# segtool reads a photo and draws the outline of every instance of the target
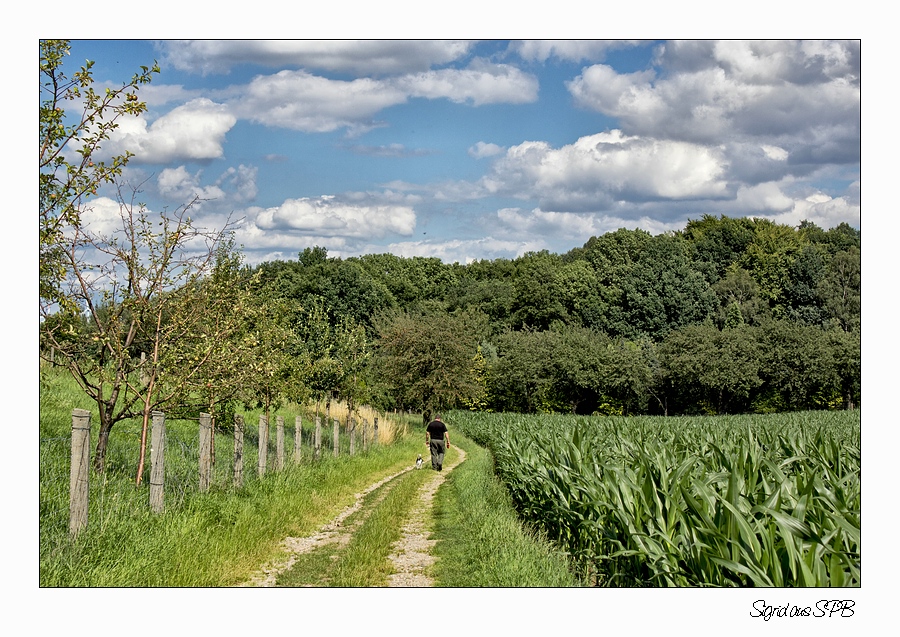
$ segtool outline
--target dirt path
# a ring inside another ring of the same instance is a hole
[[[458,447],[454,447],[456,451],[454,461],[444,465],[444,471],[434,473],[420,489],[417,499],[402,530],[401,538],[392,547],[390,558],[396,571],[390,576],[388,587],[423,587],[432,586],[434,582],[424,573],[435,559],[430,553],[435,541],[430,539],[429,522],[434,495],[449,473],[465,459],[465,452]],[[279,574],[292,568],[298,556],[308,553],[314,549],[327,544],[345,545],[351,538],[356,528],[363,520],[358,520],[356,524],[345,525],[344,521],[361,508],[365,496],[386,483],[413,469],[409,467],[368,486],[363,492],[355,494],[355,502],[343,510],[331,521],[319,529],[315,534],[303,538],[286,537],[281,543],[289,554],[283,560],[265,566],[247,582],[238,586],[243,587],[274,587]],[[368,508],[377,504],[377,499]]]
[[[436,561],[430,550],[437,541],[431,539],[428,525],[435,492],[446,478],[447,474],[465,459],[465,451],[455,446],[456,452],[455,462],[444,465],[444,471],[434,472],[432,477],[420,489],[419,496],[402,531],[402,538],[394,544],[393,552],[389,557],[393,562],[396,572],[389,577],[388,587],[428,587],[433,585],[433,581],[426,574],[427,568]]]

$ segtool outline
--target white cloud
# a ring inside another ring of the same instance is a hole
[[[497,155],[504,152],[504,148],[493,143],[488,143],[480,141],[468,149],[468,154],[475,158],[483,158]]]
[[[338,200],[331,196],[315,198],[289,199],[279,206],[260,210],[255,213],[253,224],[262,231],[275,231],[336,237],[382,237],[391,233],[411,235],[415,227],[416,215],[411,207],[402,205],[373,203],[363,204]]]
[[[494,103],[522,103],[537,100],[538,84],[536,78],[509,65],[498,65],[475,61],[469,68],[436,70],[384,79],[362,78],[351,80],[336,80],[314,75],[304,70],[284,70],[272,75],[256,77],[245,87],[238,91],[233,88],[231,92],[237,95],[231,103],[232,110],[237,116],[269,126],[274,126],[309,132],[329,132],[345,127],[358,134],[379,125],[371,118],[384,109],[407,102],[409,98],[444,99],[476,106]]]
[[[289,71],[285,70],[272,75],[255,77],[245,88],[241,96],[232,103],[233,112],[243,118],[266,125],[310,132],[328,132],[343,127],[372,127],[371,117],[387,107],[402,103],[408,98],[404,92],[384,82],[366,78],[349,81],[333,80],[313,75],[305,71]]]
[[[123,223],[121,215],[120,203],[108,197],[100,196],[88,200],[81,211],[80,216],[81,225],[94,234],[103,237],[110,237],[121,233]]]
[[[161,195],[171,201],[187,202],[196,197],[203,199],[221,199],[225,193],[217,186],[200,186],[202,171],[198,171],[192,174],[183,165],[176,168],[167,168],[161,171],[157,179],[157,186]]]
[[[495,103],[529,103],[537,100],[539,84],[536,77],[526,73],[511,65],[489,63],[482,60],[475,60],[465,69],[445,69],[433,70],[397,78],[394,84],[409,93],[410,97],[422,97],[431,99],[446,98],[454,102],[469,102],[476,106]]]
[[[602,210],[618,200],[645,201],[657,199],[696,199],[719,198],[728,196],[728,185],[722,178],[726,165],[720,149],[686,143],[625,136],[618,130],[580,138],[573,144],[554,149],[544,142],[526,142],[510,148],[504,157],[498,160],[481,183],[488,193],[539,199],[542,208],[569,211]]]
[[[449,40],[194,40],[190,41],[168,41],[161,44],[165,59],[179,70],[200,73],[228,73],[231,67],[240,64],[256,64],[275,67],[285,66],[367,74],[404,73],[422,71],[434,65],[446,64],[465,57],[473,46],[473,42]]]
[[[575,62],[586,61],[596,61],[604,58],[608,51],[633,46],[638,41],[614,40],[527,40],[512,42],[509,48],[525,60],[543,62],[552,57],[562,60]]]
[[[121,154],[128,150],[135,154],[133,161],[139,163],[165,163],[173,161],[198,160],[208,160],[222,157],[225,135],[236,124],[237,118],[229,112],[227,107],[205,98],[198,98],[176,108],[157,119],[148,127],[145,118],[124,118],[103,148],[107,154]]]
[[[162,170],[157,178],[157,187],[160,194],[167,200],[185,204],[196,197],[204,201],[213,200],[216,208],[221,208],[234,204],[244,204],[253,200],[258,192],[256,181],[258,168],[241,165],[234,167],[229,167],[211,184],[202,184],[203,170],[190,173],[184,165]]]
[[[222,175],[217,182],[217,185],[222,185],[228,187],[232,194],[234,201],[241,203],[249,202],[255,199],[258,193],[258,188],[256,182],[258,171],[258,167],[248,166],[241,164],[236,167],[229,167]]]
[[[500,225],[500,229],[490,228],[491,232],[513,237],[544,237],[545,241],[551,238],[556,244],[551,249],[564,251],[581,245],[591,237],[600,235],[622,228],[643,229],[654,234],[658,234],[683,228],[685,224],[681,221],[669,223],[634,212],[636,219],[616,215],[599,213],[576,213],[545,211],[537,208],[525,213],[517,208],[506,208],[497,211],[496,218]],[[559,245],[568,246],[561,249]]]
[[[541,239],[519,240],[498,239],[491,236],[478,239],[441,241],[415,241],[390,243],[386,248],[371,248],[371,252],[388,252],[405,258],[416,257],[436,257],[447,263],[459,263],[463,264],[482,259],[514,258],[531,251],[537,251],[548,247]]]
[[[789,154],[785,149],[775,146],[764,144],[760,147],[767,158],[777,161],[783,161],[788,158]]]
[[[833,198],[826,194],[817,192],[806,197],[795,201],[791,209],[781,214],[775,215],[765,215],[772,218],[776,222],[794,226],[805,220],[811,221],[823,228],[830,228],[845,222],[858,227],[860,220],[860,205],[847,196]]]
[[[858,161],[860,103],[859,72],[859,44],[774,41],[754,42],[731,41],[711,42],[666,43],[656,61],[658,69],[620,75],[610,66],[599,64],[587,68],[567,85],[578,104],[619,119],[621,128],[630,134],[713,144],[751,140],[789,152],[794,162]]]
[[[729,211],[732,215],[745,214],[757,216],[764,214],[789,210],[794,205],[794,201],[784,193],[776,182],[768,182],[754,186],[743,186],[738,189],[734,202],[729,205]]]

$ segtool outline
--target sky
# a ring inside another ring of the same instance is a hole
[[[124,177],[132,185],[140,184],[149,210],[173,209],[199,197],[191,215],[197,226],[218,229],[230,222],[248,263],[294,258],[305,248],[320,245],[339,258],[375,253],[437,257],[448,263],[519,256],[530,251],[567,252],[595,236],[621,228],[640,228],[655,234],[676,230],[705,214],[763,217],[794,226],[807,219],[826,229],[844,222],[860,228],[860,41],[464,40],[114,40],[73,40],[69,70],[94,59],[94,80],[101,86],[121,84],[142,66],[158,61],[161,71],[138,95],[149,107],[143,116],[125,119],[104,148],[105,153],[133,152]],[[112,190],[108,188],[91,201],[87,218],[100,227],[116,217]]]

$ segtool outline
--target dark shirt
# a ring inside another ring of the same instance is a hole
[[[444,434],[448,431],[446,425],[442,421],[434,420],[427,425],[426,431],[432,440],[444,440]]]

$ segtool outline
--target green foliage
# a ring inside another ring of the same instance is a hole
[[[453,587],[563,587],[578,586],[579,582],[570,570],[568,560],[543,537],[520,522],[508,492],[494,474],[493,459],[488,451],[473,444],[463,436],[454,432],[454,446],[466,449],[466,460],[455,469],[439,489],[435,498],[435,526],[432,537],[437,540],[434,550],[437,559],[434,569],[436,586]]]
[[[593,419],[453,413],[452,422],[466,435],[487,444],[494,454],[498,474],[507,486],[519,512],[570,554],[583,575],[604,586],[860,586],[860,425],[858,412],[800,412],[769,417]]]
[[[97,189],[119,177],[132,154],[127,152],[106,160],[100,159],[102,145],[119,125],[118,120],[125,116],[137,116],[146,111],[146,103],[138,100],[137,93],[161,69],[155,64],[151,67],[141,66],[141,71],[123,85],[99,91],[95,90],[92,72],[93,62],[89,60],[69,78],[63,70],[65,58],[71,52],[68,40],[41,40],[39,72],[40,90],[39,121],[39,198],[40,298],[64,306],[70,301],[60,288],[70,270],[63,254],[65,241],[64,232],[80,224],[82,212],[90,197],[97,194]],[[74,107],[67,112],[68,102]]]
[[[478,398],[483,390],[472,364],[487,330],[485,316],[465,311],[454,315],[421,312],[417,313],[390,313],[381,315],[376,322],[378,330],[377,352],[375,368],[386,391],[397,402],[383,407],[416,408],[426,413],[462,406]]]

